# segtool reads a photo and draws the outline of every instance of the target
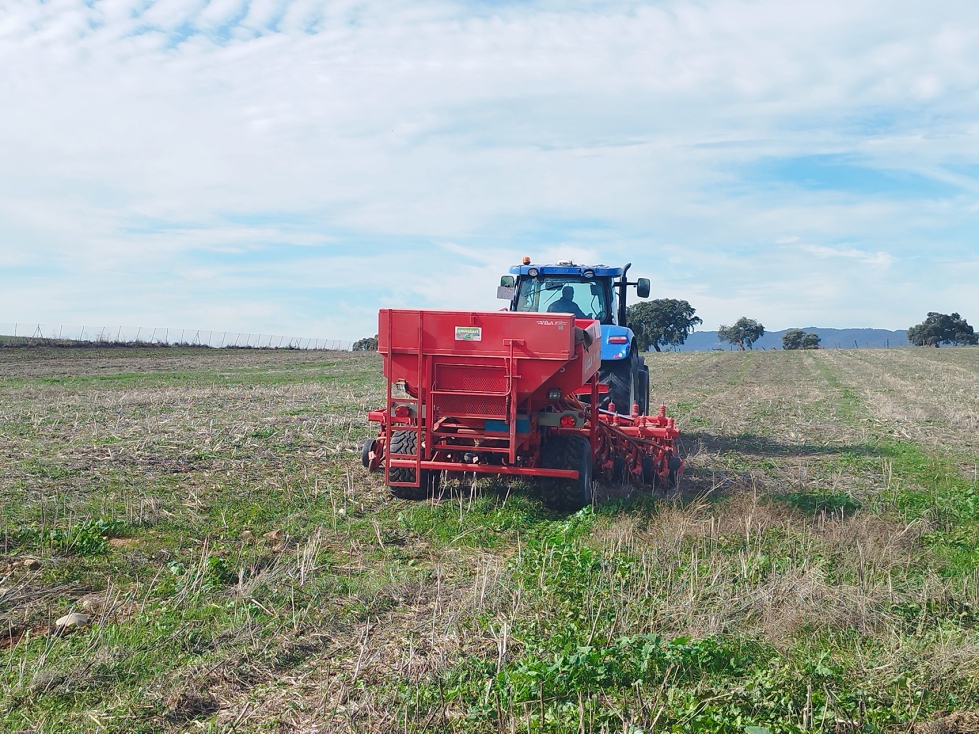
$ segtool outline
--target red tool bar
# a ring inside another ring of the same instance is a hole
[[[525,467],[485,464],[468,464],[452,462],[422,461],[420,465],[421,469],[483,473],[488,474],[501,474],[522,476],[551,477],[574,479],[578,479],[578,472],[573,470],[549,469],[534,467]],[[390,466],[413,468],[417,465],[414,461],[402,459],[388,458]]]

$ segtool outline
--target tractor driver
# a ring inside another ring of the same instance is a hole
[[[562,297],[548,306],[547,311],[550,313],[568,313],[572,314],[577,318],[587,318],[578,306],[573,300],[574,294],[574,288],[569,285],[565,285],[562,290]]]

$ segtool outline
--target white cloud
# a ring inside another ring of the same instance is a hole
[[[25,319],[72,321],[199,318],[265,320],[200,326],[291,331],[319,327],[338,299],[353,309],[329,323],[339,338],[366,334],[379,301],[490,308],[497,276],[522,255],[629,262],[675,296],[705,284],[713,293],[700,310],[724,318],[726,299],[780,319],[804,300],[809,322],[849,324],[852,318],[901,318],[919,307],[892,283],[917,275],[922,295],[944,291],[943,277],[906,270],[924,244],[952,260],[971,245],[976,186],[968,167],[979,159],[974,123],[979,77],[979,10],[969,1],[933,7],[875,2],[783,3],[774,0],[560,5],[333,2],[325,0],[94,0],[10,1],[0,21],[0,272],[17,267],[19,284],[0,293],[0,311]],[[847,154],[880,170],[909,171],[971,195],[902,199],[763,185],[744,179],[738,168],[761,158]],[[794,258],[814,258],[880,269],[895,281],[807,294],[789,275]],[[325,296],[312,281],[324,272],[348,272],[347,293]],[[962,313],[979,309],[979,298],[963,289]],[[731,292],[731,280],[763,288],[755,295]],[[303,301],[294,295],[289,278],[307,284]],[[213,289],[188,285],[207,276]],[[351,274],[373,270],[366,284]]]

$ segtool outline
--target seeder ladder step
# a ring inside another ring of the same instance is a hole
[[[422,458],[423,428],[420,421],[421,409],[421,400],[412,398],[403,398],[393,399],[389,395],[385,436],[387,449],[387,456],[389,460],[385,462],[385,481],[390,486],[419,486],[420,480],[420,470]],[[392,459],[410,459],[415,472],[415,481],[392,481],[390,474],[392,466]],[[394,432],[406,431],[415,433],[414,452],[410,454],[392,452],[392,443]],[[415,423],[394,423],[394,411],[396,407],[401,405],[414,405],[416,414],[420,419]]]
[[[387,411],[385,435],[388,460],[385,463],[385,480],[388,486],[397,486],[418,487],[421,482],[421,463],[423,458],[424,428],[423,410],[425,395],[425,381],[424,374],[425,360],[423,350],[424,336],[423,313],[419,312],[415,349],[396,350],[394,346],[393,320],[389,319],[387,326],[388,343],[391,357],[398,351],[405,354],[417,353],[417,365],[418,385],[415,399],[407,396],[394,399],[392,392],[392,380],[387,378]],[[396,405],[414,405],[415,423],[398,424],[397,431],[412,431],[415,435],[414,454],[396,454],[391,452],[394,429],[393,419]],[[414,467],[414,481],[393,482],[390,477],[393,459],[411,459]]]

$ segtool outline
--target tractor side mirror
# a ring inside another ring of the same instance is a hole
[[[515,290],[514,286],[515,280],[513,276],[507,275],[501,277],[500,285],[497,291],[497,298],[504,300],[512,300]]]
[[[640,298],[648,298],[650,294],[650,283],[649,279],[645,278],[639,278],[637,281],[637,296]]]

